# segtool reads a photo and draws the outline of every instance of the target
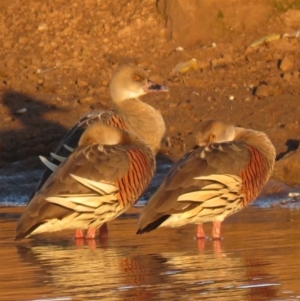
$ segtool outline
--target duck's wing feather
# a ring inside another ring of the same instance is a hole
[[[75,150],[54,172],[39,191],[35,195],[24,211],[17,225],[17,238],[22,238],[27,236],[36,228],[40,225],[50,220],[61,220],[66,219],[71,216],[74,220],[81,214],[90,212],[94,215],[102,212],[100,208],[102,203],[115,204],[111,209],[106,205],[106,210],[116,210],[116,207],[125,208],[131,202],[135,201],[147,186],[152,177],[154,170],[154,163],[152,162],[140,169],[139,157],[148,162],[150,162],[143,151],[123,145],[110,146],[92,145],[87,146],[82,146]],[[67,221],[70,225],[71,220]],[[126,188],[123,188],[125,182]]]
[[[44,172],[40,180],[31,196],[32,200],[33,195],[38,191],[50,176],[55,168],[55,166],[59,165],[65,158],[69,156],[71,151],[76,148],[77,148],[78,142],[83,132],[90,126],[96,122],[100,121],[106,124],[116,126],[122,129],[126,129],[125,123],[119,115],[115,111],[109,110],[111,111],[94,111],[87,114],[78,121],[67,133],[59,143],[55,151],[51,155],[48,160],[42,156],[42,161],[47,167]]]

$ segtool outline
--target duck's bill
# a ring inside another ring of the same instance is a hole
[[[148,79],[147,81],[147,85],[144,88],[145,93],[160,92],[169,92],[169,88],[166,86],[157,84]]]

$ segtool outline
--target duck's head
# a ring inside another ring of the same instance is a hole
[[[100,121],[93,124],[86,129],[81,136],[78,144],[79,146],[86,145],[97,144],[112,145],[116,145],[121,143],[123,139],[124,131],[123,131],[118,128],[104,124]]]
[[[124,100],[133,98],[137,98],[145,94],[155,92],[167,92],[170,90],[165,86],[154,83],[147,78],[147,73],[143,69],[136,66],[130,65],[122,65],[117,68],[114,72],[111,79],[109,87],[111,96],[114,102],[118,102]]]
[[[207,120],[203,122],[202,122],[200,126],[199,130],[196,135],[196,140],[198,145],[201,146],[205,146],[214,143],[220,143],[234,140],[235,136],[235,127],[232,125],[225,123],[221,121],[213,120]]]
[[[134,142],[140,138],[134,133],[126,131],[111,125],[106,125],[100,121],[94,123],[85,130],[81,136],[79,141],[78,146],[86,146],[96,144],[107,145],[130,144]]]

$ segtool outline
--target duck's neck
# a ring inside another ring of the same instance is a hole
[[[160,113],[155,109],[151,106],[143,102],[136,98],[132,98],[134,99],[129,99],[118,102],[114,102],[115,108],[119,114],[123,116],[125,122],[128,128],[140,136],[151,148],[155,154],[157,153],[160,148],[161,141],[165,133],[165,124],[163,119]]]
[[[267,135],[261,132],[243,128],[236,127],[235,130],[235,139],[233,140],[239,140],[244,141],[249,145],[250,145],[258,149],[260,152],[265,158],[271,172],[273,168],[275,160],[276,154],[275,148],[270,140]]]

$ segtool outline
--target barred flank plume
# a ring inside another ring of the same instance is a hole
[[[243,200],[243,205],[244,207],[248,205],[248,203],[255,199],[258,195],[266,182],[269,176],[268,170],[266,164],[265,159],[261,153],[255,148],[249,146],[248,149],[250,153],[250,160],[248,164],[242,171],[240,176],[241,176],[243,184],[242,192],[246,195]]]
[[[54,170],[53,176],[48,179],[26,208],[17,224],[16,237],[18,239],[45,232],[53,232],[68,229],[97,229],[106,222],[112,220],[121,214],[137,201],[150,182],[155,172],[155,158],[151,149],[135,134],[99,122],[92,125],[81,135],[79,145],[67,159]],[[85,142],[90,140],[95,143],[90,144]]]
[[[151,162],[147,156],[147,154],[138,149],[133,148],[129,148],[127,152],[129,158],[129,170],[127,174],[123,178],[118,181],[120,202],[124,207],[132,206],[138,199],[142,193],[147,187],[149,183],[153,176],[154,172]]]
[[[107,121],[108,125],[111,125],[119,128],[123,130],[128,130],[128,128],[125,123],[124,120],[122,120],[121,116],[117,114],[114,114],[112,115],[110,120]]]

